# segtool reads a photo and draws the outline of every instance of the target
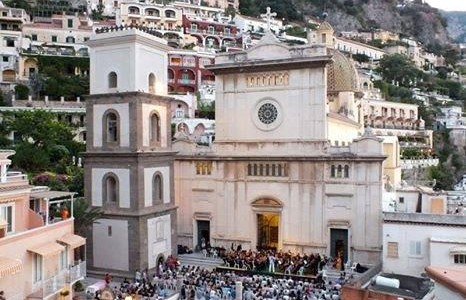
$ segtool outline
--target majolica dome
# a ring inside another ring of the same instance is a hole
[[[334,49],[328,49],[329,53],[333,57],[333,61],[327,65],[327,92],[355,92],[359,90],[359,83],[358,74],[356,69],[349,59],[339,51]]]

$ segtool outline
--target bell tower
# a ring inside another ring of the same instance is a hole
[[[174,153],[171,149],[170,98],[166,96],[167,88],[167,52],[169,48],[164,40],[155,36],[149,31],[133,28],[116,27],[97,31],[89,42],[90,52],[90,87],[91,95],[86,98],[86,112],[88,117],[87,132],[87,142],[84,167],[85,177],[85,196],[91,205],[104,211],[102,218],[93,225],[88,237],[88,267],[91,272],[112,272],[112,274],[126,276],[134,273],[136,269],[153,269],[168,256],[176,253],[176,209],[174,204],[173,177],[173,165]]]

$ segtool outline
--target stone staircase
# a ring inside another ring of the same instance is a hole
[[[199,266],[207,269],[212,270],[217,267],[221,265],[223,265],[223,260],[219,258],[206,257],[201,253],[193,253],[191,254],[183,254],[178,256],[179,261],[181,265]]]

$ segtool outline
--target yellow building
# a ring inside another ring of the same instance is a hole
[[[73,201],[73,193],[51,191],[46,188],[39,189],[29,185],[26,174],[6,171],[11,161],[7,158],[15,153],[12,150],[0,150],[0,288],[7,300],[38,299],[72,299],[72,285],[85,277],[86,269],[84,253],[85,239],[74,234]],[[65,208],[64,202],[70,203],[71,211]]]

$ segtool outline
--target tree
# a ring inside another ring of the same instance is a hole
[[[76,234],[78,234],[82,236],[86,236],[86,233],[94,223],[96,223],[102,217],[103,213],[100,209],[95,207],[91,207],[88,202],[83,198],[76,198],[73,204],[74,228]],[[67,204],[70,211],[71,209],[70,204]]]
[[[3,133],[15,131],[15,147],[16,153],[13,159],[13,164],[17,167],[26,171],[33,173],[46,170],[56,171],[59,166],[69,164],[72,156],[78,156],[79,152],[84,151],[84,145],[73,140],[74,135],[72,127],[64,123],[58,121],[55,114],[45,110],[32,110],[30,111],[21,111],[4,113],[3,126]]]
[[[394,54],[390,55],[385,55],[380,61],[377,70],[382,76],[385,81],[389,82],[393,82],[403,86],[409,87],[421,77],[421,71],[417,69],[413,62],[403,55],[399,54]]]
[[[14,87],[15,92],[15,96],[20,100],[24,100],[28,98],[29,93],[29,89],[26,85],[22,84],[19,84]]]

